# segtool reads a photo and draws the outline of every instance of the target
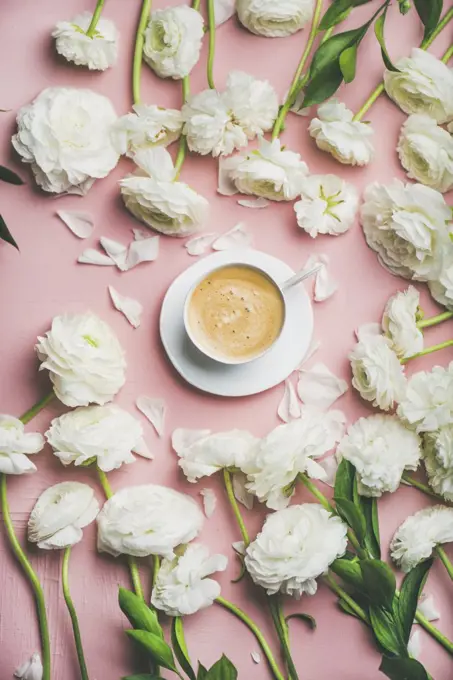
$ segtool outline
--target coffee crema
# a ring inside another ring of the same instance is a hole
[[[212,356],[235,361],[249,360],[261,354],[271,346],[280,334],[284,322],[285,308],[281,292],[274,282],[263,273],[252,267],[245,265],[231,265],[213,271],[196,286],[189,301],[187,319],[194,340]]]

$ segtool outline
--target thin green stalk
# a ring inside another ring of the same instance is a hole
[[[450,60],[453,55],[453,45],[451,45],[444,54],[441,60],[446,64]]]
[[[435,316],[423,319],[416,324],[419,329],[427,328],[438,324],[453,317],[453,311],[448,311],[443,313],[442,313]]]
[[[402,480],[408,485],[413,487],[419,490],[425,494],[440,501],[444,503],[445,501],[442,496],[437,494],[428,486],[417,480],[413,478],[406,472],[402,476]]]
[[[151,0],[143,0],[142,7],[139,19],[136,35],[133,61],[132,78],[133,104],[139,104],[141,100],[140,89],[141,68],[143,55],[144,35],[149,17],[151,8]]]
[[[438,629],[418,610],[416,612],[415,618],[420,625],[438,642],[453,656],[453,643]],[[397,590],[395,595],[399,596],[399,592]]]
[[[54,392],[52,391],[39,401],[21,416],[20,419],[23,424],[27,424],[29,422],[42,410],[50,403],[56,398]]]
[[[268,602],[275,629],[279,639],[284,658],[288,668],[289,680],[299,680],[298,677],[297,670],[292,659],[289,643],[289,640],[286,625],[282,626],[281,617],[282,617],[280,599],[278,595],[274,596],[268,596]]]
[[[80,670],[81,680],[89,680],[87,668],[84,655],[82,642],[79,624],[77,614],[70,594],[68,573],[69,569],[69,561],[71,552],[71,548],[69,547],[64,550],[62,569],[62,585],[64,597],[70,616],[72,624],[75,643]]]
[[[145,600],[139,572],[136,560],[133,556],[127,556],[131,579],[136,595],[142,599]],[[96,465],[97,474],[107,500],[113,496],[113,492],[105,472]]]
[[[214,0],[207,0],[208,14],[209,40],[207,71],[207,77],[209,88],[215,89],[213,74],[213,71],[215,52],[216,30]]]
[[[232,613],[245,624],[249,628],[256,638],[264,654],[273,673],[275,680],[285,680],[284,676],[279,669],[278,665],[266,640],[260,629],[254,621],[243,611],[235,605],[221,597],[217,597],[215,602]]]
[[[441,545],[436,546],[436,551],[437,555],[443,564],[446,570],[452,581],[453,579],[453,565],[449,559],[444,549]]]
[[[155,555],[153,557],[152,579],[152,587],[154,587],[156,583],[160,567],[160,563],[159,556]]]
[[[309,36],[303,53],[293,78],[289,92],[276,120],[274,126],[272,133],[272,140],[276,139],[280,133],[284,122],[289,110],[293,104],[298,92],[302,89],[308,79],[308,73],[301,79],[302,73],[314,43],[317,33],[317,29],[320,21],[322,10],[323,0],[316,0],[316,4],[313,17]]]
[[[246,548],[250,545],[250,539],[237,502],[235,497],[233,488],[232,483],[231,474],[225,467],[223,471],[224,482],[228,498],[240,530],[243,541]]]
[[[436,345],[428,347],[413,355],[409,357],[401,359],[401,364],[406,364],[407,362],[419,357],[424,356],[443,349],[453,346],[453,339]]]
[[[433,42],[448,24],[453,18],[453,6],[444,16],[439,23],[436,28],[431,35],[427,40],[422,42],[421,47],[423,49],[427,49]]]
[[[51,676],[51,663],[50,640],[43,590],[38,578],[20,544],[15,533],[11,518],[7,495],[7,476],[3,473],[0,480],[0,501],[2,513],[8,539],[10,543],[12,550],[23,569],[30,583],[34,593],[37,609],[41,641],[42,652],[43,674],[42,680],[50,680]]]
[[[93,37],[96,30],[97,25],[101,15],[105,0],[97,0],[97,2],[90,24],[85,34],[89,37]]]
[[[331,590],[353,610],[356,614],[364,623],[368,625],[369,623],[368,617],[366,613],[355,601],[332,577],[330,573],[323,577],[324,581]]]

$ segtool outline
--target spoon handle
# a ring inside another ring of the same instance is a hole
[[[303,269],[298,272],[284,282],[281,286],[281,290],[284,291],[293,286],[312,276],[318,272],[324,265],[321,262],[310,269],[309,270]]]

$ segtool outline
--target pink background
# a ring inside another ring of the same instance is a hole
[[[148,422],[143,419],[147,442],[156,455],[153,463],[142,460],[109,475],[113,489],[144,482],[165,483],[198,497],[199,488],[212,487],[218,492],[218,509],[201,536],[214,550],[227,552],[231,559],[227,572],[220,577],[224,596],[244,607],[260,624],[276,649],[262,594],[248,584],[230,585],[238,570],[230,545],[239,537],[218,479],[209,479],[194,487],[186,483],[179,471],[168,437],[175,427],[246,428],[261,436],[278,423],[276,411],[283,391],[282,385],[260,396],[239,400],[214,398],[194,391],[181,381],[166,360],[158,338],[158,317],[162,298],[172,279],[193,262],[180,241],[162,238],[160,260],[124,274],[112,269],[75,264],[78,255],[104,235],[128,244],[137,223],[123,208],[116,182],[131,169],[131,162],[123,159],[107,179],[96,182],[86,198],[64,197],[57,201],[36,189],[26,166],[21,166],[10,145],[17,110],[47,86],[87,86],[110,97],[120,115],[131,106],[130,76],[132,47],[140,5],[138,0],[107,0],[104,14],[115,21],[122,32],[119,65],[101,74],[75,68],[57,57],[50,35],[55,23],[95,4],[81,0],[54,1],[2,0],[0,36],[0,108],[12,110],[0,116],[1,162],[19,171],[29,184],[23,187],[1,186],[1,212],[21,246],[21,253],[0,244],[0,286],[2,378],[0,385],[0,411],[20,415],[48,391],[47,376],[38,374],[33,346],[37,335],[47,330],[54,314],[94,310],[114,328],[127,351],[128,379],[117,402],[135,413],[134,401],[141,394],[166,398],[169,408],[165,438],[158,439]],[[340,288],[334,298],[315,306],[315,336],[323,343],[316,359],[323,361],[337,374],[350,380],[347,354],[354,342],[353,329],[363,322],[378,320],[388,296],[407,284],[386,273],[366,246],[358,223],[344,236],[313,239],[297,228],[291,204],[273,205],[265,210],[248,210],[216,194],[216,160],[189,158],[181,175],[211,202],[211,230],[223,231],[245,219],[253,232],[256,246],[281,258],[297,269],[313,251],[327,253]],[[72,592],[80,618],[90,678],[108,680],[146,669],[122,632],[126,625],[117,605],[117,584],[129,585],[124,561],[96,555],[94,525],[85,530],[84,541],[74,549],[70,570]],[[334,597],[322,584],[316,597],[286,602],[287,612],[305,611],[317,617],[318,629],[313,634],[298,620],[290,625],[295,661],[303,679],[378,680],[380,658],[366,629],[337,609]],[[376,160],[366,169],[344,168],[317,150],[306,132],[308,119],[290,115],[282,138],[287,146],[302,153],[312,172],[338,173],[361,189],[373,180],[384,182],[403,175],[394,149],[404,115],[382,96],[368,116],[375,130]],[[287,89],[307,36],[305,31],[287,39],[269,40],[248,33],[232,21],[218,29],[215,83],[222,88],[229,69],[240,68],[271,81],[282,96]],[[40,646],[32,595],[0,531],[0,680],[9,680],[15,667]],[[240,678],[264,679],[271,676],[264,662],[256,667],[249,654],[258,648],[252,634],[228,613],[215,606],[185,621],[191,656],[210,666],[224,651],[238,667]],[[45,587],[52,639],[54,679],[76,680],[79,676],[70,625],[59,584],[60,553],[40,553],[32,547],[28,551]],[[92,471],[64,470],[47,447],[38,459],[38,474],[8,480],[13,521],[24,542],[26,522],[36,498],[47,486],[68,479],[90,482],[103,497]],[[376,40],[369,34],[361,47],[357,81],[339,94],[353,109],[363,102],[383,74]],[[430,503],[421,493],[403,487],[396,495],[385,497],[378,503],[385,546],[397,525],[410,513]],[[392,6],[387,28],[389,49],[396,58],[421,40],[421,27],[414,14],[403,19]],[[453,588],[444,569],[435,564],[425,591],[434,594],[442,615],[439,628],[453,638]],[[180,84],[157,79],[145,64],[142,83],[144,102],[176,107],[180,105]],[[107,291],[108,284],[141,301],[145,308],[141,329],[135,330],[112,308]],[[55,215],[56,209],[90,210],[97,226],[91,240],[79,242]],[[422,660],[436,680],[452,678],[453,663],[444,650],[422,632]],[[351,421],[370,411],[352,390],[338,403]],[[191,78],[194,93],[205,88],[206,48]],[[42,431],[63,408],[55,404],[34,420],[33,428]],[[427,345],[451,337],[452,322],[427,332]],[[265,513],[257,510],[245,517],[252,535],[259,528]],[[431,49],[440,56],[451,41],[450,26]],[[358,25],[372,10],[369,6],[356,11],[350,25]],[[428,315],[436,311],[425,288],[421,286],[423,305]],[[408,371],[431,367],[435,359],[418,360]],[[435,357],[443,365],[453,358],[451,349]],[[308,492],[299,491],[298,500],[311,501]],[[178,3],[156,0],[155,8]],[[147,585],[150,575],[143,565],[143,580]]]

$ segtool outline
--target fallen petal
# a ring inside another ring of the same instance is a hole
[[[411,636],[407,646],[407,650],[410,656],[416,659],[419,657],[421,650],[421,639],[420,630],[416,630]]]
[[[321,302],[326,300],[332,296],[338,289],[338,284],[333,280],[328,272],[326,263],[315,275],[314,298],[315,302]]]
[[[126,262],[126,269],[129,270],[143,262],[151,262],[156,260],[159,254],[159,236],[153,236],[153,237],[135,240],[130,244],[127,255]]]
[[[309,406],[313,406],[322,410],[326,410],[340,397],[348,390],[348,385],[346,381],[338,378],[322,363],[317,363],[312,368],[305,370],[301,369],[297,390],[300,398],[303,403]]]
[[[151,423],[159,437],[162,437],[164,433],[164,429],[166,412],[166,402],[160,398],[152,398],[144,395],[138,397],[136,400],[136,406]]]
[[[359,341],[368,336],[375,336],[381,334],[381,325],[375,321],[370,323],[364,324],[362,325],[354,331],[356,336]]]
[[[259,652],[254,651],[252,652],[251,653],[251,657],[254,662],[254,663],[259,664],[261,661],[261,656],[259,653]]]
[[[129,322],[134,328],[139,328],[141,320],[141,315],[143,311],[143,306],[137,300],[121,295],[110,285],[108,288],[114,307],[124,315]]]
[[[338,468],[338,462],[337,457],[333,455],[321,460],[317,461],[319,465],[323,468],[326,474],[325,478],[320,481],[333,488],[334,488],[335,484],[336,473]]]
[[[435,621],[440,619],[440,614],[436,607],[433,595],[431,595],[424,597],[420,598],[418,605],[418,610],[430,621]],[[413,623],[417,623],[416,618]]]
[[[105,237],[101,237],[100,240],[101,245],[107,254],[115,263],[118,268],[122,271],[126,271],[127,267],[126,262],[128,251],[127,247],[120,243],[109,238]]]
[[[198,256],[204,254],[207,249],[214,241],[218,237],[217,233],[210,233],[199,236],[197,236],[188,240],[184,245],[189,255],[194,256]]]
[[[319,349],[321,345],[321,341],[312,339],[310,345],[304,358],[296,370],[300,370],[304,364],[306,364],[314,355]]]
[[[246,550],[244,541],[237,541],[239,542],[234,542],[233,541],[232,546],[234,550],[237,554],[242,556],[245,555]]]
[[[81,263],[104,266],[115,266],[115,262],[108,256],[94,249],[89,248],[83,251],[81,255],[79,256],[77,262]]]
[[[149,233],[144,230],[137,228],[132,229],[132,230],[134,237],[134,239],[138,241],[143,240],[145,240],[149,238],[153,238],[152,234]]]
[[[24,680],[42,680],[43,674],[43,667],[39,653],[34,653],[31,658],[14,671],[14,677]]]
[[[217,251],[221,251],[235,248],[250,247],[253,239],[251,234],[247,229],[244,223],[241,222],[214,241],[212,248]]]
[[[284,394],[277,411],[278,415],[283,422],[288,423],[290,420],[300,418],[301,414],[301,408],[299,400],[298,400],[295,388],[291,381],[287,379],[284,384]]]
[[[239,193],[234,183],[230,178],[230,174],[231,170],[234,165],[234,160],[231,158],[225,158],[221,156],[219,159],[218,168],[218,193],[225,196],[231,196],[235,195]]]
[[[254,500],[254,495],[247,491],[246,487],[247,479],[246,475],[241,472],[237,472],[232,475],[232,480],[233,492],[236,500],[249,510],[253,510]]]
[[[214,0],[214,9],[215,23],[217,27],[222,24],[232,17],[235,13],[235,0]]]
[[[94,224],[92,216],[87,213],[75,211],[67,211],[61,210],[56,213],[57,215],[72,232],[75,235],[79,238],[84,239],[90,237],[94,229]]]
[[[211,518],[214,513],[216,506],[217,502],[217,498],[215,492],[211,489],[206,488],[199,491],[203,499],[203,505],[205,514],[207,518]]]
[[[240,199],[236,202],[243,207],[249,208],[260,209],[266,208],[270,204],[269,200],[263,197],[259,197],[254,199]]]

